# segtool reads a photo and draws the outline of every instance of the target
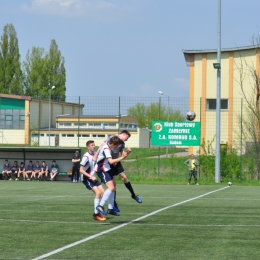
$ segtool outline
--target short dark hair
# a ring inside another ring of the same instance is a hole
[[[129,131],[127,130],[122,130],[120,134],[127,134],[130,138],[131,136],[131,135]]]
[[[90,140],[86,142],[86,146],[88,146],[93,143],[95,142],[92,140]]]
[[[113,136],[109,141],[108,143],[111,144],[115,145],[119,145],[123,143],[119,137],[117,136]]]
[[[19,163],[22,164],[24,164],[24,162]]]
[[[32,163],[32,160],[30,160],[29,163]]]
[[[52,162],[56,162],[56,160],[52,160]]]

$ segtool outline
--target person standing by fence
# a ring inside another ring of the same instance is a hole
[[[73,164],[72,171],[71,182],[78,182],[79,180],[79,175],[80,163],[81,159],[80,156],[79,151],[76,151],[75,154],[72,159]]]
[[[194,154],[191,154],[189,159],[184,162],[186,166],[187,165],[189,169],[188,185],[190,184],[192,177],[193,176],[195,184],[198,185],[199,185],[197,181],[197,169],[199,165],[199,162],[196,158],[195,160]]]

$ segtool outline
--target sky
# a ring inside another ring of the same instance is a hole
[[[173,97],[188,97],[189,79],[189,69],[186,65],[182,50],[217,49],[218,37],[217,31],[218,21],[218,0],[59,0],[0,0],[0,35],[2,35],[4,26],[9,23],[13,24],[17,33],[21,58],[22,63],[27,52],[33,47],[42,47],[48,52],[51,40],[55,40],[62,55],[65,59],[66,75],[66,97],[87,96],[104,96],[158,97],[158,91],[162,91],[166,95]],[[259,16],[260,0],[221,0],[221,48],[227,48],[249,46],[254,35],[259,35],[260,21]]]

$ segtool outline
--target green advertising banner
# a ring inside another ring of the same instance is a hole
[[[152,121],[152,145],[157,146],[200,146],[200,122],[178,122],[158,121]]]

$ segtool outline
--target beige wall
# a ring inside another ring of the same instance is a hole
[[[241,113],[241,100],[243,97],[241,89],[239,84],[241,64],[242,63],[245,69],[247,64],[260,70],[256,63],[256,53],[255,49],[248,49],[250,50],[245,50],[222,52],[221,57],[221,99],[228,99],[229,107],[227,111],[221,111],[221,134],[220,139],[221,143],[235,144],[239,140],[237,130],[239,126],[238,117]],[[212,110],[210,111],[206,109],[206,99],[216,99],[217,77],[217,70],[213,68],[213,63],[217,62],[217,53],[195,53],[193,63],[189,63],[190,67],[190,108],[193,108],[195,112],[199,111],[195,121],[201,121],[201,138],[205,138],[206,141],[210,141],[214,139],[216,135],[216,111]],[[252,90],[254,83],[251,76],[247,76],[244,69],[243,82],[247,89],[247,94],[252,93]],[[195,153],[198,149],[198,147],[189,147],[189,153]],[[215,147],[215,140],[213,143],[213,147]],[[243,110],[246,108],[243,105]]]
[[[7,144],[14,144],[14,135],[15,137],[15,144],[21,145],[24,144],[26,138],[28,138],[25,133],[25,130],[15,129],[16,130],[8,129],[0,129],[0,143]]]

